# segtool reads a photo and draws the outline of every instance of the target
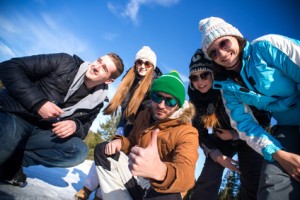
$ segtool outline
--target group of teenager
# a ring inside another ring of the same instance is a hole
[[[224,167],[240,173],[241,199],[299,199],[300,192],[300,41],[284,36],[272,34],[260,37],[251,42],[247,41],[236,27],[218,17],[209,17],[199,21],[199,28],[202,35],[201,45],[192,56],[189,67],[189,83],[187,91],[178,72],[162,73],[158,67],[156,53],[148,46],[142,47],[136,54],[133,65],[125,74],[114,96],[103,109],[109,85],[124,72],[123,60],[116,53],[109,53],[91,63],[85,62],[76,55],[71,56],[63,53],[16,58],[0,63],[0,78],[6,88],[0,92],[0,138],[2,142],[0,149],[0,179],[11,185],[24,186],[27,177],[21,168],[39,164],[49,167],[70,167],[85,161],[88,149],[83,141],[94,119],[102,108],[104,114],[113,115],[121,106],[121,116],[116,133],[111,140],[100,143],[95,147],[93,164],[81,190],[76,193],[75,200],[88,199],[91,193],[96,190],[94,200],[105,199],[216,199],[221,182]],[[195,171],[199,144],[206,157],[204,165],[200,175],[195,182]],[[271,128],[271,118],[275,119],[276,125]],[[232,158],[236,153],[238,160]]]

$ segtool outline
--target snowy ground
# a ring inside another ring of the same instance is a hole
[[[81,164],[77,166],[70,168],[47,168],[43,166],[34,166],[27,168],[23,168],[27,176],[27,185],[22,188],[5,184],[0,181],[0,200],[74,200],[74,196],[77,191],[81,189],[85,180],[91,165],[93,161],[87,160]],[[195,178],[198,177],[203,166],[204,156],[202,150],[199,149],[200,158],[197,163],[196,168]],[[90,196],[89,200],[92,200],[94,196],[94,192]]]
[[[41,166],[33,166],[28,168],[24,168],[24,172],[28,176],[27,180],[28,184],[22,188],[5,184],[0,181],[0,200],[38,200],[42,199],[49,200],[70,200],[74,199],[74,196],[77,191],[80,190],[83,185],[83,183],[93,161],[87,160],[79,165],[75,167],[69,168],[48,168]],[[94,194],[90,195],[90,200],[93,200]]]

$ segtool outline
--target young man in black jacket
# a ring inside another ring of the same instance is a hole
[[[87,155],[88,151],[86,144],[82,141],[86,136],[91,125],[94,120],[103,106],[103,102],[106,97],[109,84],[122,74],[124,67],[122,59],[116,53],[109,53],[91,63],[85,62],[76,55],[72,56],[65,53],[38,55],[11,59],[0,63],[0,79],[6,88],[0,92],[0,139],[2,144],[0,147],[0,178],[6,182],[14,185],[23,186],[26,182],[26,176],[22,170],[22,166],[43,165],[47,167],[71,167],[83,162]]]

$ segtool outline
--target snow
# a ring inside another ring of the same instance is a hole
[[[28,176],[27,180],[28,184],[22,188],[10,185],[5,184],[0,181],[0,200],[35,200],[39,199],[53,200],[51,199],[60,200],[60,199],[67,200],[72,200],[77,191],[81,189],[88,172],[93,161],[89,160],[85,160],[84,162],[77,166],[70,168],[47,168],[41,165],[24,168],[24,173]],[[93,192],[88,200],[92,200],[94,196]]]
[[[55,200],[74,200],[74,194],[82,188],[87,175],[91,166],[93,162],[92,160],[86,160],[82,163],[74,167],[70,168],[48,168],[40,165],[36,166],[32,166],[27,168],[23,168],[24,172],[27,176],[27,185],[22,188],[10,185],[5,184],[0,181],[0,200]],[[197,179],[203,166],[204,156],[202,151],[199,147],[200,158],[197,163],[195,178]],[[90,196],[89,200],[93,200],[95,195],[94,191]]]

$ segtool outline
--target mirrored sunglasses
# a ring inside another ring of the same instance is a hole
[[[143,63],[145,67],[148,68],[152,67],[154,65],[149,61],[147,61],[143,62],[145,61],[138,59],[140,60],[138,60],[134,63],[137,65],[143,65]]]
[[[156,103],[159,104],[164,100],[165,101],[165,105],[169,107],[175,107],[177,104],[177,100],[173,98],[167,97],[165,97],[157,93],[153,92],[150,97],[151,100]]]
[[[207,80],[209,76],[210,74],[211,76],[211,72],[208,71],[197,75],[190,75],[190,77],[189,78],[191,82],[195,82],[199,80],[199,79],[203,80]]]
[[[208,56],[212,59],[214,60],[215,59],[218,57],[218,51],[219,49],[224,50],[229,49],[231,47],[232,43],[230,40],[230,39],[227,38],[222,40],[218,43],[217,48],[213,49],[208,52]]]

